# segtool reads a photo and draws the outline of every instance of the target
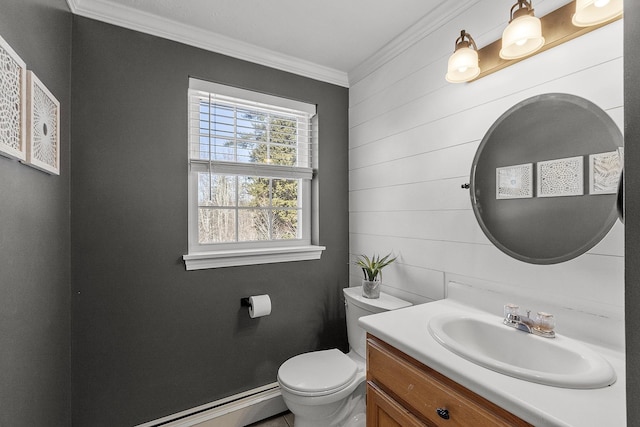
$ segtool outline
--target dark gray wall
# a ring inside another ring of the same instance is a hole
[[[627,383],[627,418],[629,427],[640,425],[640,354],[640,237],[640,184],[640,149],[640,60],[640,2],[626,1],[624,23],[624,46],[625,128],[625,200],[626,206],[625,229],[625,283],[626,341]]]
[[[301,352],[336,346],[346,351],[346,334],[341,289],[348,284],[348,89],[256,65],[84,18],[73,17],[72,154],[73,171],[71,192],[73,313],[74,426],[124,426],[145,422],[275,381],[278,368],[285,359]],[[187,77],[191,76],[318,104],[320,128],[319,171],[320,244],[327,246],[321,260],[194,271],[186,272],[181,258],[187,251]],[[269,292],[273,306],[272,315],[252,321],[240,306],[241,297]]]
[[[70,426],[70,301],[69,136],[70,99],[71,15],[64,0],[1,0],[0,5],[0,34],[13,48],[61,103],[61,176],[52,176],[0,156],[0,426]]]

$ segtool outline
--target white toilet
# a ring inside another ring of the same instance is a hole
[[[278,381],[285,404],[295,416],[295,427],[365,427],[366,355],[366,333],[358,324],[359,317],[410,306],[411,303],[381,292],[378,299],[363,298],[361,287],[344,288],[347,329],[350,351],[346,355],[337,349],[310,352],[292,357],[281,365],[278,372]]]

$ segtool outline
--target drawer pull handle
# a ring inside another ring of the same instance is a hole
[[[439,416],[444,419],[449,419],[450,417],[449,412],[447,409],[443,408],[437,408],[436,411]]]

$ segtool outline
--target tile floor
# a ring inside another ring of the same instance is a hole
[[[294,416],[291,412],[286,412],[253,424],[247,427],[294,427]]]

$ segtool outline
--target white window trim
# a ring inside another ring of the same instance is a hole
[[[255,102],[263,104],[273,105],[278,107],[302,111],[306,112],[311,115],[315,115],[316,111],[315,106],[307,103],[253,91],[225,85],[201,80],[193,78],[189,78],[189,88],[198,91],[202,91],[216,94]]]
[[[322,252],[327,248],[323,246],[308,245],[306,246],[290,246],[274,248],[254,249],[244,249],[224,250],[184,255],[183,258],[185,262],[186,270],[194,270],[225,267],[297,261],[320,259]]]
[[[310,239],[289,241],[273,242],[267,247],[244,245],[238,246],[250,246],[245,248],[239,248],[234,245],[220,245],[220,249],[209,251],[202,251],[201,245],[191,245],[198,238],[191,235],[197,223],[197,211],[193,212],[192,206],[197,198],[197,188],[194,192],[193,184],[197,185],[194,181],[193,167],[198,168],[196,160],[189,171],[189,212],[188,224],[190,245],[189,253],[183,256],[186,270],[195,270],[237,266],[311,260],[319,260],[326,247],[313,244]],[[189,78],[189,88],[245,99],[272,104],[304,111],[309,111],[310,107],[308,104],[222,85]],[[306,192],[308,198],[306,202],[311,207],[308,211],[310,218],[312,209],[309,191],[311,187],[310,180]],[[312,169],[307,169],[308,174],[312,175]],[[315,115],[315,106],[312,111]],[[317,215],[317,209],[313,214]],[[311,220],[307,217],[306,222]],[[285,106],[281,103],[285,101]]]

